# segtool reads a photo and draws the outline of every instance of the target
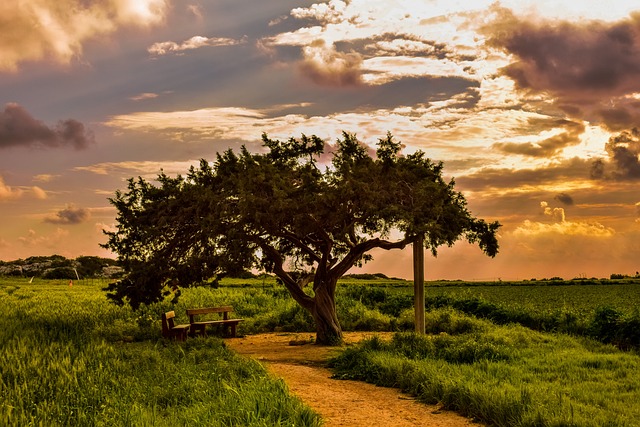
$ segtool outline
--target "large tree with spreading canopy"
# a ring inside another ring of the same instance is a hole
[[[123,279],[110,285],[110,298],[121,303],[128,301],[133,307],[161,300],[168,287],[177,289],[248,269],[266,270],[279,278],[298,304],[310,312],[316,323],[318,344],[336,344],[342,341],[342,332],[336,313],[336,288],[338,279],[350,269],[369,260],[373,249],[402,249],[422,236],[426,246],[436,256],[438,246],[452,244],[462,238],[477,244],[490,257],[498,251],[496,233],[500,225],[473,217],[467,208],[465,197],[454,189],[454,181],[444,182],[441,163],[434,163],[421,152],[401,156],[401,146],[390,134],[379,140],[375,157],[352,134],[344,133],[336,143],[330,166],[320,166],[319,161],[327,145],[317,136],[274,140],[262,135],[266,153],[254,154],[243,147],[238,154],[230,150],[218,155],[214,163],[202,160],[198,168],[192,167],[186,176],[170,177],[161,172],[154,184],[142,178],[129,179],[127,192],[118,191],[110,201],[117,210],[117,230],[109,233],[105,247],[115,252],[127,273]]]

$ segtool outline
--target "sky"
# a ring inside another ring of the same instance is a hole
[[[261,133],[280,139],[315,134],[332,144],[345,130],[372,147],[390,131],[408,153],[423,150],[429,158],[444,162],[444,175],[466,196],[471,214],[503,225],[499,232],[500,252],[493,260],[465,241],[439,250],[437,258],[426,256],[425,279],[510,280],[557,277],[608,277],[611,273],[635,275],[640,268],[640,5],[633,1],[501,0],[360,0],[319,2],[282,0],[3,0],[0,6],[0,261],[55,254],[72,258],[82,255],[115,256],[98,245],[106,241],[103,230],[114,230],[116,212],[107,199],[131,177],[153,179],[162,170],[171,175],[187,172],[189,166],[229,148],[261,152]],[[374,253],[374,260],[359,271],[411,278],[413,253],[409,249]]]

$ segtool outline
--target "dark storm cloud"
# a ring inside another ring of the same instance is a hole
[[[13,146],[46,147],[54,148],[68,146],[78,149],[83,149],[95,141],[93,133],[84,126],[81,122],[71,119],[59,121],[54,127],[50,127],[33,117],[20,105],[13,103],[8,103],[0,114],[0,149]]]
[[[632,180],[640,179],[640,131],[637,127],[629,131],[624,131],[610,138],[605,147],[609,157],[608,161],[601,159],[597,159],[592,163],[591,172],[592,178],[597,179]]]
[[[573,199],[569,194],[565,193],[558,193],[554,198],[554,200],[556,200],[566,205],[571,205],[575,204]]]
[[[513,154],[517,154],[534,157],[550,157],[558,153],[566,147],[576,145],[580,143],[580,135],[584,132],[585,128],[583,124],[565,120],[536,120],[529,124],[543,127],[549,125],[554,127],[558,126],[564,128],[564,132],[534,143],[530,142],[522,143],[509,142],[492,144],[492,147],[505,153]]]
[[[489,45],[503,49],[519,59],[503,69],[504,73],[515,81],[520,88],[538,92],[550,90],[557,94],[569,97],[581,97],[604,93],[612,95],[620,95],[628,92],[630,88],[640,88],[640,83],[636,78],[640,68],[640,14],[634,15],[629,19],[610,24],[597,21],[577,23],[552,21],[544,22],[530,22],[517,18],[512,12],[503,9],[497,25],[498,32],[491,30]]]
[[[572,116],[587,120],[598,121],[615,131],[630,128],[638,119],[637,100],[624,97],[640,91],[640,13],[632,14],[629,18],[611,23],[596,21],[569,22],[563,21],[529,21],[515,16],[510,10],[497,8],[497,20],[482,30],[488,37],[488,44],[513,56],[516,60],[500,71],[512,79],[519,90],[535,94],[545,93],[554,97],[556,105]]]
[[[90,218],[90,211],[85,208],[78,208],[72,205],[66,206],[66,208],[61,210],[54,215],[45,218],[44,222],[61,225],[74,225],[82,223],[86,221]]]

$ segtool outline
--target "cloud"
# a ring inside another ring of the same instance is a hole
[[[79,0],[31,0],[27,2],[20,0],[3,0],[0,5],[0,52],[0,71],[16,71],[21,62],[49,59],[62,63],[67,63],[82,54],[82,47],[85,42],[98,36],[110,34],[124,26],[132,26],[143,27],[159,23],[163,20],[170,0],[138,0],[134,1],[112,0],[89,1]]]
[[[48,235],[39,235],[35,230],[29,229],[27,236],[22,236],[17,239],[21,244],[30,248],[37,248],[39,249],[43,247],[50,248],[58,250],[63,244],[63,242],[69,238],[69,231],[59,228],[57,228],[54,232]]]
[[[155,93],[151,93],[145,92],[146,93],[141,93],[137,95],[130,97],[129,99],[133,101],[140,101],[148,99],[153,99],[158,97],[159,95]]]
[[[545,223],[525,220],[524,223],[513,231],[513,235],[522,237],[523,236],[558,235],[581,236],[587,236],[597,238],[605,238],[613,236],[616,232],[611,228],[607,227],[597,222],[573,222],[565,221],[550,223]]]
[[[593,187],[593,183],[590,178],[588,170],[590,161],[578,158],[573,158],[534,168],[495,168],[487,167],[460,177],[456,177],[456,184],[469,191],[480,192],[486,192],[493,190],[504,191],[533,186],[540,188],[563,185],[567,187]]]
[[[14,189],[6,184],[2,176],[0,176],[0,201],[13,199],[21,197],[23,193],[23,191],[19,189]]]
[[[50,182],[55,179],[61,176],[60,175],[44,174],[38,174],[33,177],[33,181],[36,182],[44,182],[42,183]]]
[[[276,56],[279,47],[288,46],[299,47],[302,57],[299,66],[311,80],[319,84],[339,86],[364,83],[378,85],[407,77],[432,76],[462,77],[479,81],[483,78],[479,74],[493,73],[497,68],[479,64],[481,42],[467,23],[466,11],[455,13],[442,2],[430,2],[422,5],[410,0],[395,1],[392,5],[382,0],[353,0],[348,2],[332,0],[326,3],[318,3],[306,8],[292,9],[290,16],[298,20],[301,25],[298,29],[262,39],[259,44],[271,55]],[[283,57],[289,58],[290,50],[283,49]]]
[[[13,103],[5,104],[4,111],[0,111],[0,149],[15,146],[41,147],[56,148],[66,146],[70,146],[76,149],[83,149],[94,142],[94,135],[90,130],[86,130],[82,123],[73,119],[61,120],[54,127],[50,127],[33,117],[20,105]]]
[[[339,0],[332,0],[327,3],[320,3],[314,4],[308,8],[296,8],[291,11],[292,16],[298,19],[312,19],[324,24],[338,23],[342,21],[347,7],[347,3]]]
[[[192,4],[187,6],[187,11],[193,15],[199,22],[203,21],[204,17],[201,6],[196,4]]]
[[[533,95],[547,95],[552,97],[555,106],[572,116],[603,125],[613,130],[625,129],[638,122],[640,115],[638,111],[638,99],[634,94],[640,92],[640,81],[637,77],[640,72],[640,13],[635,13],[624,19],[614,22],[606,22],[597,20],[565,21],[516,16],[511,10],[495,7],[496,19],[480,31],[487,36],[487,45],[511,55],[512,61],[499,72],[514,81],[518,90]]]
[[[566,120],[558,120],[553,124],[565,129],[564,131],[534,143],[530,142],[517,143],[513,142],[505,142],[495,143],[492,147],[506,153],[513,154],[517,154],[534,157],[550,157],[555,155],[562,151],[565,147],[576,145],[581,142],[580,135],[584,132],[585,128],[584,124]],[[533,118],[532,122],[538,121]]]
[[[591,176],[596,179],[631,180],[636,180],[640,179],[640,129],[634,128],[628,131],[624,131],[611,137],[605,145],[605,149],[609,157],[607,161],[600,159],[594,160],[591,167]]]
[[[554,200],[556,200],[566,205],[571,205],[575,204],[573,199],[569,194],[565,193],[558,193],[554,198]]]
[[[552,207],[546,202],[542,200],[540,207],[547,222],[542,222],[526,220],[518,227],[513,230],[512,235],[521,237],[526,236],[562,235],[569,236],[586,236],[594,238],[604,238],[613,236],[616,231],[597,222],[567,221],[564,208]]]
[[[543,210],[543,214],[554,222],[563,223],[565,222],[565,212],[563,208],[551,208],[546,201],[541,201],[540,206]]]
[[[181,43],[177,43],[172,41],[161,42],[155,43],[148,48],[148,52],[153,55],[160,56],[172,53],[181,54],[185,51],[206,47],[229,46],[242,44],[247,42],[246,37],[241,39],[223,38],[209,38],[201,36],[194,36],[189,39]]]
[[[85,222],[89,219],[91,215],[89,209],[83,208],[78,208],[73,205],[69,205],[63,209],[52,215],[45,217],[44,222],[53,224],[64,225],[75,225],[80,224]]]
[[[135,161],[121,162],[105,162],[87,166],[75,167],[73,171],[84,171],[93,173],[99,175],[109,175],[121,172],[141,174],[151,176],[157,176],[162,169],[167,175],[182,174],[192,166],[197,166],[200,160],[191,160],[182,162],[170,161],[165,162],[149,161],[133,162]]]
[[[47,194],[44,190],[39,187],[35,186],[31,187],[21,187],[15,188],[10,186],[5,183],[4,179],[0,174],[0,202],[5,201],[18,199],[27,196],[31,196],[37,199],[43,200],[47,198]]]
[[[334,44],[327,46],[324,40],[318,39],[302,49],[304,59],[298,64],[299,69],[304,76],[321,85],[334,86],[350,86],[362,83],[361,74],[362,56],[355,52],[346,53],[337,51]]]
[[[36,199],[43,200],[48,198],[46,191],[41,188],[37,186],[33,186],[32,188],[31,186],[31,192],[32,194]]]

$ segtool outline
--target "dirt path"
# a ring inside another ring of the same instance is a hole
[[[413,398],[394,389],[381,387],[357,381],[331,379],[331,372],[324,366],[327,359],[341,350],[334,348],[302,343],[309,342],[313,334],[261,334],[225,340],[228,346],[239,353],[264,362],[269,370],[285,380],[290,390],[323,417],[326,427],[344,426],[355,427],[368,427],[373,425],[395,427],[427,426],[446,427],[479,426],[467,419],[453,412],[440,410],[437,406],[416,402]],[[350,344],[373,334],[345,333],[345,341]]]

